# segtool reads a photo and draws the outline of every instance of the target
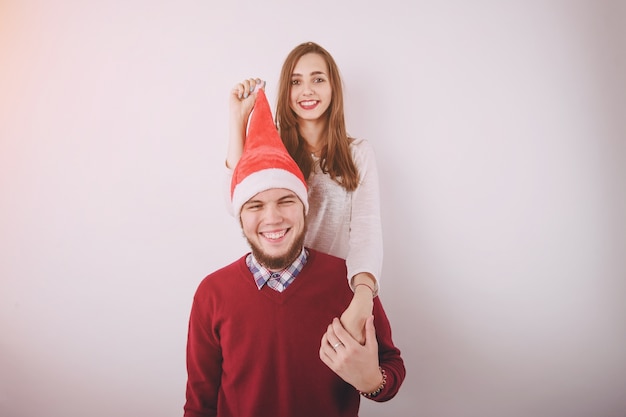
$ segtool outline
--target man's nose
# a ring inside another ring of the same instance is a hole
[[[268,205],[266,208],[265,219],[266,217],[266,222],[271,223],[278,223],[282,222],[283,218],[281,211],[277,205]]]

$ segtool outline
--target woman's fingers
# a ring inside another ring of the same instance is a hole
[[[234,87],[234,91],[236,92],[239,99],[245,99],[256,90],[258,91],[258,88],[264,88],[265,82],[258,78],[250,78],[246,79],[239,83]]]

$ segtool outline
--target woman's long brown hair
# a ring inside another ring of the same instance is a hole
[[[305,54],[314,53],[323,57],[327,64],[329,73],[328,75],[332,93],[331,103],[326,113],[327,117],[326,130],[326,144],[321,151],[320,160],[320,166],[323,172],[330,174],[331,178],[340,184],[348,191],[353,191],[358,187],[359,175],[348,145],[352,139],[347,135],[344,116],[342,82],[338,68],[332,56],[321,46],[312,42],[306,42],[295,47],[288,55],[283,65],[280,76],[276,115],[276,123],[285,146],[300,168],[307,179],[313,168],[313,158],[305,147],[306,143],[298,131],[297,117],[289,105],[292,72],[299,59]]]

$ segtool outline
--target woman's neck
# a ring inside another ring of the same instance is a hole
[[[309,153],[315,154],[319,156],[319,153],[323,148],[326,144],[326,139],[323,135],[324,131],[324,127],[322,123],[316,122],[305,121],[304,123],[300,122],[299,125],[299,132],[302,137],[306,143],[306,148]]]

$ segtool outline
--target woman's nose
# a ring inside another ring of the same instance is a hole
[[[314,92],[313,84],[311,83],[304,83],[303,88],[303,94],[313,94]]]

